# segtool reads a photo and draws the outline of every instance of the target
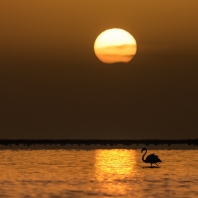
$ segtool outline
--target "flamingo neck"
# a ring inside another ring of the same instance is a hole
[[[142,161],[145,162],[146,160],[145,161],[144,157],[147,152],[147,150],[146,150],[142,157]]]

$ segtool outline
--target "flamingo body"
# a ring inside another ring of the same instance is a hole
[[[157,163],[159,162],[163,162],[158,158],[158,156],[154,154],[154,153],[147,156],[145,160],[144,157],[147,152],[147,149],[145,148],[143,148],[141,152],[143,152],[145,150],[146,151],[142,157],[142,161],[146,163],[150,163],[152,168],[152,164],[156,164],[158,167]]]

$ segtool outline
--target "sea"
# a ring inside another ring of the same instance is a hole
[[[152,168],[147,164],[142,161],[142,156],[141,149],[118,149],[110,148],[106,149],[102,148],[92,149],[8,149],[0,149],[0,198],[29,198],[33,197],[38,198],[82,198],[93,197],[98,198],[113,197],[128,198],[126,197],[141,198],[172,198],[198,198],[198,149],[154,149],[148,150],[148,154],[156,153],[163,162]]]

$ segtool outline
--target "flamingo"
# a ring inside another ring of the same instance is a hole
[[[146,151],[143,155],[142,157],[142,161],[146,163],[150,163],[151,164],[151,168],[153,163],[157,165],[158,167],[157,162],[163,162],[158,158],[159,157],[154,154],[154,153],[147,156],[145,160],[144,157],[146,153],[147,153],[147,149],[145,148],[144,147],[141,151],[141,153],[144,151]]]

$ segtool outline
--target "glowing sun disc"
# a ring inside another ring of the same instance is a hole
[[[127,63],[128,62],[133,58],[136,53],[137,49],[137,45],[136,41],[132,35],[123,29],[113,28],[114,29],[110,29],[106,30],[99,35],[96,39],[94,45],[94,50],[95,54],[99,60],[105,63],[112,63],[123,62]]]

